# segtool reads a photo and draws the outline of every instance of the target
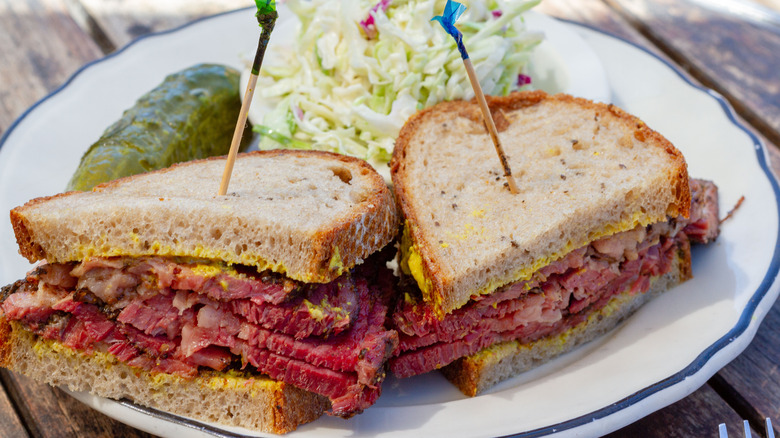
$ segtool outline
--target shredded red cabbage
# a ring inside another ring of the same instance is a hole
[[[363,29],[366,35],[369,39],[376,37],[377,31],[375,25],[374,14],[381,9],[382,12],[385,12],[392,0],[380,0],[370,11],[366,19],[362,20],[360,23],[360,25]]]
[[[518,75],[517,82],[517,86],[520,87],[531,83],[532,81],[530,76],[521,73],[521,74]]]

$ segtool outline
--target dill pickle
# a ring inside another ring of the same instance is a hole
[[[178,162],[227,154],[241,105],[239,87],[239,71],[226,66],[209,64],[199,64],[168,76],[161,84],[140,98],[133,107],[126,110],[120,119],[110,126],[82,157],[80,164],[67,186],[68,190],[89,190],[98,184],[115,179],[167,167]],[[243,140],[248,140],[251,135],[245,135]]]

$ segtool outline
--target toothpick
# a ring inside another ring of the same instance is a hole
[[[477,78],[473,65],[468,57],[463,60],[469,78],[475,93],[476,98],[482,111],[486,126],[495,148],[504,171],[504,175],[507,181],[511,194],[518,194],[519,191],[511,171],[510,167],[499,138],[496,126],[485,97]]]
[[[453,25],[466,8],[465,6],[452,0],[448,0],[442,15],[433,17],[431,21],[438,21],[447,33],[452,36],[455,40],[476,97],[481,109],[487,129],[495,148],[504,171],[504,175],[507,181],[510,192],[514,194],[520,193],[514,179],[507,159],[500,142],[495,124],[470,59],[462,40],[462,33]]]
[[[239,116],[233,135],[231,144],[228,155],[227,160],[223,173],[218,195],[221,196],[226,195],[237,154],[242,137],[243,132],[248,116],[248,111],[251,103],[258,76],[251,73],[240,111]]]
[[[229,151],[218,194],[220,196],[226,195],[235,161],[236,159],[244,128],[248,117],[248,113],[253,97],[259,73],[270,36],[276,20],[278,16],[276,9],[274,0],[256,0],[258,11],[256,15],[259,24],[262,30],[259,39],[258,46],[247,86]]]

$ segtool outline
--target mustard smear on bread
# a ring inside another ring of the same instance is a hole
[[[203,384],[208,387],[215,390],[242,391],[248,391],[251,397],[256,397],[262,392],[266,392],[268,387],[273,387],[283,385],[283,383],[275,381],[267,377],[261,376],[254,376],[248,373],[234,370],[224,372],[211,372],[201,373],[204,380]]]
[[[61,262],[82,260],[91,257],[137,257],[142,254],[151,256],[174,257],[186,255],[191,258],[204,259],[223,261],[228,264],[238,264],[256,267],[258,271],[268,270],[285,275],[293,279],[308,283],[327,282],[330,277],[326,275],[319,275],[312,273],[289,273],[286,266],[280,262],[269,261],[258,256],[245,253],[237,254],[233,252],[223,251],[199,245],[193,247],[173,246],[156,241],[144,244],[137,240],[138,248],[125,248],[111,247],[93,244],[75,245],[64,260],[50,260],[50,262]],[[346,270],[339,256],[335,255],[330,260],[330,270],[342,273]]]
[[[337,272],[339,276],[344,273],[346,269],[340,256],[339,250],[338,246],[334,246],[334,250],[328,264],[328,268],[330,271]]]
[[[402,272],[407,275],[411,275],[416,281],[425,301],[433,301],[439,308],[440,299],[436,301],[436,297],[431,296],[432,285],[430,280],[426,277],[423,266],[422,259],[415,244],[413,243],[411,233],[411,225],[408,220],[404,222],[400,245],[400,256],[399,266]]]
[[[199,263],[192,268],[193,273],[199,276],[209,278],[214,277],[222,273],[232,273],[227,270],[227,266],[215,263],[211,264]],[[231,270],[234,274],[236,270]]]

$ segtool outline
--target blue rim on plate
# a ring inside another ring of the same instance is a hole
[[[713,356],[745,333],[759,305],[775,282],[780,268],[780,220],[778,226],[778,236],[772,258],[764,278],[747,303],[734,327],[704,350],[687,366],[677,373],[608,406],[557,424],[515,434],[503,435],[507,437],[538,437],[570,430],[607,417],[638,403],[653,395],[678,384],[700,372]],[[710,89],[693,82],[679,68],[640,45],[608,32],[586,24],[556,18],[556,20],[584,28],[631,45],[660,62],[672,71],[688,85],[706,94],[717,102],[733,125],[749,136],[754,148],[759,165],[769,182],[775,197],[778,215],[780,218],[780,187],[767,162],[765,146],[754,133],[738,120],[731,105],[722,96]],[[70,84],[83,72],[90,67],[119,55],[138,42],[147,38],[176,32],[182,29],[203,21],[253,8],[228,11],[204,17],[171,29],[142,36],[109,55],[85,64],[73,73],[63,84],[28,108],[10,125],[0,138],[0,148],[2,148],[9,136],[24,119],[41,104],[56,95]],[[228,438],[245,437],[246,435],[230,432],[210,425],[139,405],[127,400],[118,400],[119,404],[125,407],[152,417],[187,427],[214,436]]]

